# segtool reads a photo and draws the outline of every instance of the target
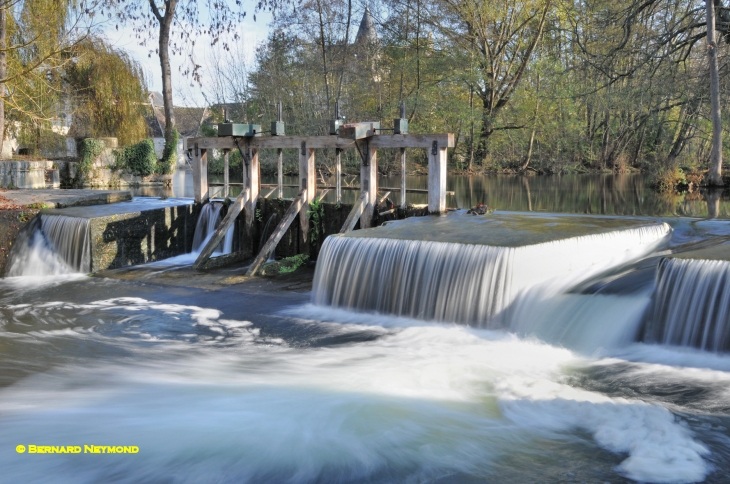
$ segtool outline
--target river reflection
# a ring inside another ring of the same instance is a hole
[[[454,193],[447,196],[447,206],[454,208],[468,208],[482,202],[498,210],[619,215],[668,216],[680,216],[718,218],[730,218],[730,192],[719,190],[702,190],[689,193],[658,193],[646,186],[646,176],[639,174],[578,174],[572,175],[534,176],[500,175],[449,175],[446,188]],[[142,187],[132,190],[135,196],[193,197],[192,171],[176,171],[172,188],[152,187]],[[354,203],[359,185],[359,177],[345,176],[343,182],[342,203]],[[391,188],[400,187],[401,176],[379,177],[382,197]],[[407,188],[425,190],[427,186],[427,175],[407,176]],[[276,196],[274,176],[263,176],[261,195]],[[293,186],[284,188],[284,198],[292,198],[296,196],[297,177],[284,177],[284,184]],[[427,204],[427,193],[408,193],[407,200],[409,204]],[[222,185],[223,175],[209,175],[209,183]],[[390,199],[397,204],[401,203],[399,191],[391,190]],[[222,196],[222,186],[211,186],[211,196]],[[334,178],[319,179],[319,185],[335,186]],[[325,196],[325,202],[336,202],[334,190],[329,190]],[[230,188],[230,196],[237,196],[241,190],[240,184]],[[231,180],[233,184],[241,180]]]

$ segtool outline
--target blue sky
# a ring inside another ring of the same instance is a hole
[[[202,88],[196,84],[191,88],[191,80],[179,74],[179,67],[187,63],[187,59],[180,55],[172,56],[171,68],[172,72],[174,105],[183,106],[205,106],[203,93],[209,90],[209,58],[211,50],[210,40],[200,39],[196,41],[195,50],[193,54],[197,63],[203,66],[202,75]],[[117,48],[123,49],[142,65],[148,84],[148,88],[153,91],[162,91],[160,59],[154,52],[156,41],[148,42],[147,46],[141,46],[135,37],[131,27],[120,27],[117,31],[113,23],[109,23],[103,30],[104,35]],[[239,25],[238,34],[243,40],[244,52],[246,57],[244,61],[249,65],[253,63],[255,49],[258,44],[266,40],[269,32],[269,24],[271,20],[271,14],[267,12],[260,12],[256,14],[258,20],[254,21],[251,14]],[[151,58],[148,54],[152,50]]]

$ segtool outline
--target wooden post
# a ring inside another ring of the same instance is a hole
[[[344,234],[348,232],[353,230],[357,222],[360,218],[362,214],[364,208],[367,204],[368,200],[368,192],[363,191],[353,207],[341,229],[339,233]]]
[[[276,247],[296,216],[297,212],[301,213],[307,210],[303,210],[304,201],[307,197],[306,190],[301,190],[297,197],[287,210],[276,228],[247,271],[246,276],[253,276],[257,273],[259,269],[268,258],[270,254]]]
[[[401,202],[400,204],[402,209],[404,210],[407,208],[406,189],[406,151],[405,147],[400,149],[401,163],[402,172],[401,191]]]
[[[306,190],[300,214],[300,229],[302,236],[302,242],[307,245],[308,241],[309,217],[307,213],[309,209],[309,203],[315,199],[316,191],[315,150],[307,148],[306,142],[302,142],[300,147],[299,166],[299,186],[300,190]]]
[[[229,195],[229,156],[230,150],[224,150],[224,181],[223,194],[223,198],[227,198]]]
[[[446,208],[446,184],[447,162],[447,146],[439,146],[438,140],[433,140],[429,152],[428,181],[428,208],[430,213],[435,214],[439,214],[445,212]]]
[[[209,199],[208,192],[207,167],[207,150],[198,148],[198,144],[195,142],[193,153],[193,163],[192,163],[194,195],[195,202],[200,203],[204,202]]]
[[[252,149],[249,144],[245,147],[248,151],[249,163],[244,172],[246,179],[244,182],[244,190],[249,189],[250,195],[246,203],[245,210],[245,219],[248,232],[252,227],[255,216],[256,203],[260,192],[260,167],[258,153],[258,149]],[[248,235],[250,236],[250,231]]]
[[[355,142],[360,146],[360,151],[364,156],[361,166],[361,193],[365,191],[368,195],[367,201],[360,219],[360,224],[361,228],[367,228],[371,227],[375,204],[377,203],[377,149],[369,147],[369,140]]]
[[[277,151],[277,174],[278,194],[278,198],[281,199],[283,198],[283,149],[279,148]]]
[[[335,172],[336,180],[336,202],[337,204],[341,203],[341,154],[342,150],[338,148],[336,150],[336,174]]]
[[[193,265],[193,270],[199,270],[204,268],[214,251],[223,240],[229,228],[234,224],[236,219],[248,201],[249,195],[249,189],[245,188],[233,203],[229,207],[226,215],[221,223],[200,253]]]

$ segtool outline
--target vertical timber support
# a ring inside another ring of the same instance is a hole
[[[246,147],[247,152],[248,163],[245,163],[244,176],[244,190],[248,189],[250,195],[245,206],[245,211],[246,233],[250,238],[251,232],[255,218],[255,210],[260,191],[260,167],[259,162],[258,149],[252,149],[249,142]]]
[[[439,146],[437,141],[433,140],[429,153],[428,178],[428,209],[431,214],[439,214],[445,212],[446,208],[446,184],[447,162],[447,146],[443,147]]]
[[[199,149],[196,142],[193,152],[193,161],[192,165],[193,176],[194,196],[195,202],[200,203],[207,201],[209,197],[208,192],[207,167],[207,151],[204,149]]]
[[[230,181],[229,176],[229,158],[230,150],[224,150],[224,181],[223,194],[223,198],[227,198],[229,195],[229,185]]]
[[[356,141],[360,146],[360,150],[363,155],[361,167],[361,193],[368,193],[367,203],[363,209],[360,219],[360,224],[361,228],[368,228],[372,226],[372,221],[374,209],[377,202],[377,149],[370,148],[368,140]]]
[[[342,150],[338,147],[336,150],[336,165],[335,169],[336,187],[336,202],[337,204],[341,203],[341,154]]]
[[[278,199],[283,199],[283,149],[279,148],[277,151],[277,177]]]
[[[302,235],[301,241],[306,247],[309,242],[308,229],[309,231],[309,217],[307,213],[309,209],[309,203],[315,199],[316,191],[315,150],[307,148],[306,142],[301,143],[299,162],[299,180],[300,190],[305,190],[304,197],[300,214],[300,231]]]
[[[407,207],[406,188],[406,173],[407,175],[406,166],[406,151],[405,147],[400,149],[402,181],[401,182],[401,195],[400,206],[404,211]]]

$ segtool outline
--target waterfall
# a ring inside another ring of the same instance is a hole
[[[656,277],[656,292],[652,316],[645,326],[643,336],[644,341],[673,345],[690,346],[717,352],[730,350],[730,262],[718,260],[705,260],[666,258],[660,262]]]
[[[73,273],[87,273],[91,271],[90,236],[89,219],[56,215],[41,214],[28,225],[19,235],[11,252],[5,276],[40,276],[57,275]]]
[[[270,235],[269,233],[269,229],[276,220],[278,215],[274,212],[268,219],[263,229],[260,239],[258,250],[261,250],[268,239]],[[276,254],[276,247],[271,252],[267,261],[268,262],[275,261],[276,259],[275,252]]]
[[[193,253],[199,253],[213,234],[222,221],[221,211],[223,204],[219,202],[211,202],[203,206],[197,222],[193,240]],[[232,252],[233,247],[234,225],[231,225],[226,234],[224,239],[215,251],[221,254],[228,254]]]
[[[582,281],[645,256],[665,242],[671,228],[663,223],[650,223],[635,227],[523,246],[511,247],[377,237],[379,228],[373,231],[374,235],[332,236],[327,238],[321,250],[314,279],[313,303],[364,311],[374,311],[419,319],[463,323],[478,326],[508,325],[510,314],[519,313],[520,300],[528,299],[533,304],[562,292]],[[526,293],[536,287],[540,288],[537,298]]]

